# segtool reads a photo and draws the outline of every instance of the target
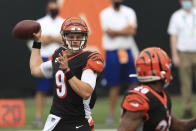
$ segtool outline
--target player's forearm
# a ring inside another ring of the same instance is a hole
[[[69,78],[69,83],[73,90],[80,96],[84,99],[88,99],[91,95],[93,91],[93,88],[87,83],[80,80],[76,77],[75,76],[73,77],[70,79]]]
[[[117,130],[118,131],[127,131],[127,128],[124,126],[122,126],[120,125]]]
[[[143,112],[139,111],[135,112],[127,111],[124,115],[119,125],[118,130],[119,131],[136,131],[142,122],[143,120],[143,116],[144,116]]]
[[[173,131],[191,131],[196,128],[196,118],[189,120],[180,120],[176,118],[171,118],[173,119],[171,125],[170,130]]]
[[[191,131],[196,128],[196,118],[192,119],[187,121],[185,126],[186,128],[187,129]]]
[[[132,128],[134,127],[130,126],[130,123],[120,123],[119,127],[118,127],[117,131],[135,131],[137,130]]]
[[[30,64],[31,74],[36,77],[44,77],[41,71],[40,66],[43,62],[41,57],[40,54],[40,49],[37,49],[33,48],[32,51],[30,59]]]
[[[177,36],[175,35],[171,35],[170,38],[170,45],[172,57],[173,57],[178,54],[177,51],[176,42],[177,44]]]

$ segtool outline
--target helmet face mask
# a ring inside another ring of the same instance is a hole
[[[62,25],[61,29],[61,33],[64,44],[65,47],[69,50],[76,52],[81,50],[85,48],[87,43],[88,33],[88,28],[85,22],[79,17],[71,17],[64,21],[64,23]]]
[[[169,57],[166,52],[161,49],[157,47],[150,47],[152,48],[147,48],[143,50],[137,58],[136,61],[136,68],[138,76],[138,81],[143,82],[141,83],[146,83],[160,80],[164,82],[164,87],[168,86],[171,80],[172,80],[171,69],[171,61]]]
[[[79,33],[65,33],[64,36],[61,37],[63,37],[64,45],[67,49],[74,51],[78,51],[84,49],[86,47],[87,35],[86,35]],[[71,34],[71,39],[70,37]]]

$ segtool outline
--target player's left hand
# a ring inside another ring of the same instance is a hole
[[[58,60],[57,60],[60,65],[59,66],[60,69],[64,70],[68,68],[67,54],[66,51],[63,51],[60,53],[59,54]]]

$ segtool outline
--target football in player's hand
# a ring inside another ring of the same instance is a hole
[[[27,40],[28,39],[32,39],[33,37],[33,33],[37,33],[40,29],[41,27],[39,23],[33,20],[25,20],[18,22],[15,26],[12,31],[12,34],[15,38]]]

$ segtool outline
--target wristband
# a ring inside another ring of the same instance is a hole
[[[65,74],[67,80],[71,79],[73,76],[73,75],[69,67],[67,68],[64,70],[63,70]]]
[[[41,42],[42,41],[34,40],[32,48],[40,49],[41,47]]]

